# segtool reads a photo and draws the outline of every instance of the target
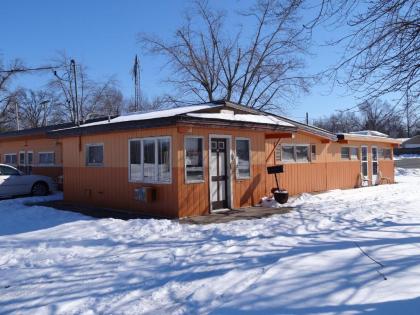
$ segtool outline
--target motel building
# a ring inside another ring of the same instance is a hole
[[[91,206],[156,217],[175,218],[202,215],[217,211],[258,205],[263,196],[268,196],[276,185],[274,176],[267,173],[267,167],[283,164],[283,173],[277,174],[280,186],[293,195],[308,192],[319,192],[334,189],[345,189],[394,182],[394,166],[392,148],[399,145],[399,141],[374,132],[365,132],[335,135],[325,130],[286,118],[225,101],[216,102],[143,113],[135,113],[108,119],[89,122],[76,126],[70,124],[10,132],[0,133],[0,160],[4,163],[13,165],[26,172],[46,175],[63,180],[64,201],[76,204]]]

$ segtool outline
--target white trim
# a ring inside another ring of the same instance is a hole
[[[38,152],[38,161],[37,165],[40,166],[56,166],[55,159],[56,158],[55,153],[54,151],[41,151],[43,152]],[[40,155],[43,154],[53,154],[54,158],[54,159],[53,163],[40,163]]]
[[[211,166],[210,162],[211,156],[211,138],[218,138],[227,139],[228,144],[227,148],[229,152],[226,152],[227,156],[227,164],[228,186],[227,184],[228,189],[227,193],[231,198],[227,198],[228,208],[232,208],[233,202],[233,188],[232,173],[231,166],[232,158],[231,154],[232,150],[232,135],[214,134],[209,134],[208,149],[208,178],[209,186],[208,184],[209,189],[208,193],[209,199],[209,208],[210,206],[209,213],[220,211],[221,209],[212,210],[211,191],[211,187],[212,183],[211,178]]]
[[[89,143],[85,144],[85,166],[88,167],[103,167],[105,164],[105,156],[104,143]],[[88,161],[89,153],[89,149],[92,147],[102,147],[102,163],[89,163]]]
[[[251,139],[246,137],[235,137],[235,162],[235,179],[238,180],[248,180],[252,178],[252,169],[251,165],[252,157],[251,143]],[[248,141],[249,153],[249,176],[240,176],[238,172],[238,166],[237,147],[237,140],[244,140]]]
[[[204,138],[204,136],[185,135],[187,136],[184,136],[184,150],[183,148],[184,154],[184,161],[183,165],[184,167],[184,180],[185,184],[192,184],[205,183],[205,178],[204,171],[205,167],[204,150],[205,143]],[[202,162],[203,164],[202,169],[203,179],[201,180],[188,180],[187,176],[186,157],[186,140],[188,139],[201,139],[202,141]]]
[[[157,136],[155,137],[132,138],[128,139],[128,182],[133,183],[161,184],[172,184],[172,161],[173,157],[172,150],[172,136]],[[144,140],[154,140],[155,144],[155,163],[156,175],[158,175],[158,167],[159,163],[158,158],[158,139],[165,139],[169,140],[169,172],[170,172],[168,181],[152,180],[144,180]],[[130,143],[133,141],[140,141],[141,147],[140,165],[142,165],[142,171],[140,180],[135,180],[131,179],[131,147]]]

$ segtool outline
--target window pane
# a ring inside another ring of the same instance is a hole
[[[157,176],[156,172],[155,163],[156,162],[155,155],[155,140],[154,140],[146,139],[148,140],[143,140],[143,149],[144,155],[143,159],[144,165],[144,179],[153,180],[155,180]]]
[[[351,159],[353,160],[357,160],[358,158],[358,148],[351,147],[353,148],[350,149]]]
[[[23,152],[21,153],[19,153],[19,164],[21,165],[25,165],[25,153]]]
[[[250,157],[249,155],[250,151],[249,140],[245,140],[239,139],[241,140],[236,140],[236,144],[237,164],[237,173],[238,177],[250,177]]]
[[[308,162],[308,146],[296,146],[296,157],[297,161],[302,162]]]
[[[187,181],[195,181],[204,179],[203,164],[203,138],[186,138],[185,143],[185,150],[186,154],[185,158],[186,176]]]
[[[88,146],[88,159],[87,164],[96,165],[103,164],[103,146],[101,145],[91,145],[93,146]]]
[[[384,158],[386,159],[390,159],[392,158],[391,154],[391,150],[389,149],[384,149]]]
[[[32,165],[33,163],[33,153],[31,152],[29,152],[27,153],[28,165]]]
[[[363,176],[368,176],[368,167],[366,162],[363,162],[362,165],[362,172]]]
[[[141,141],[139,140],[132,140],[134,141],[130,141],[130,179],[133,180],[141,180],[142,178],[141,156]]]
[[[348,147],[342,147],[341,150],[341,158],[344,159],[349,159],[350,157],[350,148]]]
[[[312,161],[316,160],[316,145],[311,145],[311,159]]]
[[[368,155],[367,147],[362,147],[361,149],[362,155],[361,153],[362,157],[362,161],[366,161],[368,160],[367,153]]]
[[[158,180],[161,181],[170,181],[170,143],[169,139],[158,139]]]
[[[293,161],[295,160],[294,155],[294,147],[292,146],[282,145],[282,161]]]

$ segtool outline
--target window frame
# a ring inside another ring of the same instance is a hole
[[[17,157],[17,153],[6,153],[4,154],[3,155],[3,163],[7,165],[17,166],[17,161],[18,163]],[[15,156],[16,158],[16,163],[7,163],[6,161],[6,157],[9,156]]]
[[[184,174],[185,184],[205,183],[205,171],[204,173],[205,166],[205,162],[204,153],[205,149],[204,148],[205,144],[204,140],[204,136],[200,136],[188,135],[189,136],[184,136]],[[186,156],[186,145],[187,139],[201,139],[202,141],[202,161],[203,165],[202,167],[203,179],[201,180],[188,180],[187,173]]]
[[[311,163],[312,161],[311,159],[312,155],[312,144],[306,143],[279,143],[276,148],[275,150],[277,151],[277,147],[281,146],[280,147],[280,161],[275,155],[275,159],[276,165],[278,162],[285,163],[298,163],[296,164]],[[297,158],[296,147],[307,147],[307,160],[305,161],[298,161]],[[293,149],[293,160],[289,160],[285,161],[283,159],[283,155],[282,150],[283,146],[288,147],[292,147]]]
[[[172,168],[173,164],[172,159],[173,159],[172,136],[158,136],[154,137],[132,138],[128,139],[128,182],[133,183],[161,184],[172,184],[173,175],[172,172]],[[144,140],[154,140],[155,144],[154,143],[155,149],[155,162],[154,167],[157,177],[158,175],[159,155],[158,151],[159,149],[158,140],[161,139],[165,139],[169,140],[169,181],[162,181],[158,179],[156,180],[144,180]],[[140,141],[141,145],[141,153],[140,160],[142,169],[141,176],[141,180],[135,180],[131,178],[131,147],[130,143],[133,141]]]
[[[251,164],[252,158],[251,139],[246,137],[235,137],[235,176],[237,180],[247,180],[252,178],[252,169]],[[238,169],[238,165],[237,146],[237,140],[248,141],[249,161],[249,176],[243,176],[239,175]]]
[[[105,164],[105,158],[104,143],[87,143],[89,144],[85,144],[85,166],[88,167],[103,167]],[[88,162],[89,154],[89,149],[92,147],[102,147],[102,163],[90,163]]]
[[[32,151],[26,151],[26,162],[27,166],[33,166],[34,164],[34,152]],[[29,163],[29,154],[33,155],[32,156],[32,161],[33,162]]]
[[[38,152],[38,166],[54,166],[56,165],[55,158],[55,152],[53,151],[40,151],[42,152]],[[54,160],[53,158],[53,163],[40,163],[40,155],[43,154],[53,154]]]
[[[21,166],[25,166],[27,165],[27,161],[26,152],[24,151],[19,151],[19,158],[18,165]],[[21,163],[21,154],[23,154],[23,163]]]

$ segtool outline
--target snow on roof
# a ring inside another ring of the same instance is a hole
[[[371,130],[361,130],[363,131],[359,131],[349,132],[349,134],[359,135],[366,136],[386,137],[390,137],[388,135],[377,131]]]
[[[109,120],[105,120],[91,123],[83,124],[80,126],[81,128],[86,127],[116,123],[126,122],[131,121],[136,121],[147,120],[151,119],[172,117],[174,116],[206,109],[217,107],[218,106],[211,103],[205,104],[180,107],[168,109],[158,110],[147,112],[138,112],[130,114],[118,116]]]
[[[199,118],[216,119],[232,121],[249,122],[255,123],[275,125],[291,127],[295,127],[296,126],[285,121],[270,115],[265,115],[243,114],[236,114],[232,111],[224,111],[220,113],[188,113],[187,116]]]

